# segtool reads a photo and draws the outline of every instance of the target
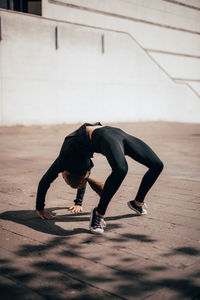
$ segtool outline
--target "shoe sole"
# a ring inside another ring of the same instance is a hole
[[[146,215],[147,213],[148,212],[142,213],[141,213],[136,209],[133,207],[132,206],[130,202],[131,201],[127,202],[128,206],[131,210],[134,210],[137,214],[138,215]]]
[[[98,232],[93,229],[91,225],[92,221],[93,213],[94,209],[94,207],[91,211],[90,217],[89,228],[92,233],[97,234],[103,234],[104,233],[104,229],[102,232]]]

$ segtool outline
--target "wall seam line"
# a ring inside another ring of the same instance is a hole
[[[157,53],[169,55],[188,57],[191,58],[200,59],[200,56],[196,55],[181,53],[169,51],[160,50],[154,49],[144,48],[146,51],[154,53]]]
[[[176,27],[169,25],[159,23],[155,22],[147,21],[142,19],[138,19],[133,17],[127,17],[127,16],[114,13],[111,13],[95,9],[92,9],[87,7],[75,5],[76,4],[65,3],[61,1],[57,0],[48,0],[49,3],[56,5],[64,6],[72,8],[90,12],[98,14],[108,15],[107,16],[119,18],[135,22],[142,23],[146,24],[160,27],[168,29],[180,31],[198,35],[200,35],[200,32],[192,30],[180,28],[181,27]]]
[[[200,8],[193,5],[186,4],[182,2],[175,0],[161,0],[172,4],[173,4],[186,7],[192,9],[199,10],[200,12]]]

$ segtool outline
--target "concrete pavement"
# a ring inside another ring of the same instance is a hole
[[[137,216],[127,207],[127,201],[134,198],[143,174],[147,171],[145,167],[128,158],[129,172],[122,185],[112,200],[106,216],[107,227],[104,235],[99,236],[91,234],[88,228],[90,210],[98,203],[98,197],[88,186],[84,201],[84,212],[76,215],[70,214],[67,209],[73,202],[76,191],[67,187],[61,176],[54,182],[48,192],[45,206],[56,215],[56,219],[49,221],[44,221],[38,218],[35,212],[35,199],[38,181],[56,157],[65,136],[81,124],[52,126],[14,127],[0,127],[1,148],[0,199],[1,203],[0,220],[0,296],[1,300],[9,299],[24,300],[56,300],[73,299],[84,300],[104,299],[193,300],[200,299],[200,230],[199,212],[200,204],[200,124],[190,124],[155,122],[154,123],[132,123],[112,124],[147,142],[164,162],[165,168],[161,176],[147,196],[148,216]],[[95,165],[92,171],[93,178],[104,181],[111,170],[105,158],[96,153],[93,160]]]

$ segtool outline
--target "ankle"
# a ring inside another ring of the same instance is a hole
[[[134,201],[137,206],[143,206],[144,202],[140,202],[135,200]]]
[[[105,218],[103,217],[105,216],[99,213],[98,212],[96,209],[96,214],[100,216],[101,218]]]

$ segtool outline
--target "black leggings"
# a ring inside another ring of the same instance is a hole
[[[113,196],[116,192],[120,186],[128,171],[128,167],[125,155],[129,156],[133,159],[149,168],[149,169],[144,176],[141,183],[137,194],[135,200],[141,202],[143,202],[146,195],[158,177],[161,172],[163,168],[163,163],[157,156],[149,146],[139,139],[128,134],[118,128],[107,126],[101,128],[95,129],[92,135],[92,142],[94,146],[95,152],[103,154],[107,159],[112,169],[112,171],[105,183],[100,200],[98,205],[97,210],[100,214],[104,215],[106,211],[108,205]]]

